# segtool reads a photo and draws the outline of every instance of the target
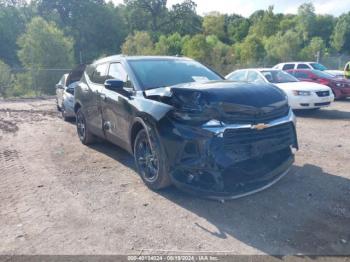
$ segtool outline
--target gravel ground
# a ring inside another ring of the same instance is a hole
[[[79,142],[73,123],[64,122],[56,111],[54,99],[47,99],[0,100],[0,254],[64,254],[68,255],[99,254],[176,254],[216,252],[234,254],[264,254],[283,255],[294,254],[317,255],[350,255],[350,100],[336,102],[329,108],[307,113],[298,113],[298,132],[300,147],[295,164],[289,175],[269,189],[249,197],[223,203],[195,198],[172,188],[158,193],[148,190],[135,172],[132,157],[118,147],[103,142],[87,148]]]

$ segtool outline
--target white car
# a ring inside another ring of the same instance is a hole
[[[317,70],[326,72],[333,75],[338,76],[341,71],[337,70],[329,70],[323,65],[319,63],[315,62],[284,62],[286,63],[281,63],[276,65],[273,67],[274,69],[287,70],[304,69]]]
[[[273,68],[276,69],[284,70],[301,69],[310,69],[315,70],[326,71],[327,69],[325,66],[319,63],[315,62],[284,62],[286,63],[281,63],[274,66]]]
[[[226,76],[226,79],[234,81],[241,81],[255,83],[269,83],[273,84],[285,92],[288,98],[289,104],[292,109],[316,109],[328,106],[334,101],[334,96],[331,90],[328,86],[310,82],[302,82],[286,72],[276,69],[244,69],[242,70],[237,70]]]
[[[327,73],[332,75],[338,78],[345,78],[344,71],[340,70],[326,70]]]
[[[64,74],[56,86],[56,94],[57,106],[58,110],[62,112],[62,118],[66,121],[71,118],[75,118],[74,105],[74,90],[81,78],[86,66],[84,65],[80,65],[74,69],[68,74]]]

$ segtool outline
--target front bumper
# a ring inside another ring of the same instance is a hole
[[[180,189],[203,197],[215,199],[232,199],[245,196],[262,190],[272,185],[286,175],[294,160],[294,152],[298,147],[295,129],[295,117],[291,110],[287,116],[270,122],[265,130],[256,130],[253,125],[248,124],[242,125],[232,125],[192,127],[187,125],[183,125],[167,119],[171,123],[163,124],[158,128],[159,135],[169,166],[169,173],[174,184]]]
[[[348,88],[335,88],[333,89],[336,95],[337,100],[338,99],[350,97],[350,87],[346,87]]]
[[[324,107],[329,106],[334,100],[334,96],[332,93],[330,96],[322,97],[317,96],[316,93],[312,92],[312,95],[308,96],[300,96],[290,95],[288,98],[290,107],[293,109],[312,109]]]

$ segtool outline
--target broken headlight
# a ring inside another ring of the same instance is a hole
[[[177,120],[182,121],[189,121],[195,124],[201,123],[205,123],[211,119],[209,115],[205,113],[207,107],[207,103],[201,92],[185,92],[181,94],[174,94],[172,98],[172,103],[175,109],[172,112],[172,117]]]

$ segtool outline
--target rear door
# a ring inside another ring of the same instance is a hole
[[[95,68],[92,73],[91,77],[88,82],[88,90],[86,90],[87,94],[85,95],[86,99],[84,102],[84,111],[90,130],[95,134],[99,136],[103,137],[104,133],[103,132],[103,126],[101,106],[101,93],[104,87],[104,83],[107,78],[108,67],[109,63],[103,63],[95,66]]]
[[[103,122],[105,137],[110,141],[122,147],[127,148],[127,144],[129,139],[129,129],[133,110],[129,102],[130,101],[132,92],[118,92],[104,88],[103,87],[102,93],[101,106],[102,110]],[[114,62],[110,64],[107,79],[117,79],[122,80],[125,84],[125,89],[133,90],[131,82],[129,80],[127,72],[122,64],[118,62]]]

